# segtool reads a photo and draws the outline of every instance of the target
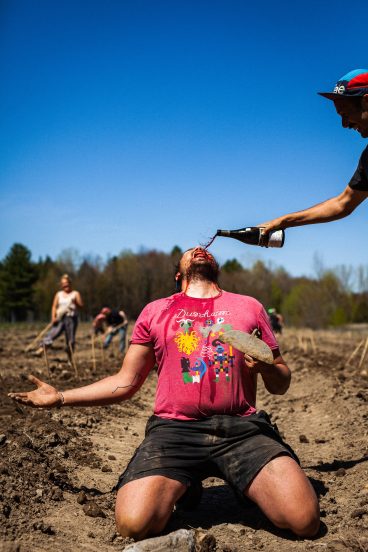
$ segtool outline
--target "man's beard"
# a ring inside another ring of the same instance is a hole
[[[219,271],[219,267],[216,261],[210,262],[197,262],[194,258],[189,266],[185,275],[184,275],[187,281],[196,280],[209,281],[214,283],[218,282]]]

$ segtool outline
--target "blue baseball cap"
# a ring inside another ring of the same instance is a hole
[[[338,80],[332,92],[319,92],[320,95],[332,100],[343,97],[353,97],[362,96],[368,93],[368,69],[358,69],[351,71]]]

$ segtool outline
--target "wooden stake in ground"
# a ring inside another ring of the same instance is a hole
[[[100,338],[101,352],[102,366],[104,370],[105,367],[105,353],[103,345],[103,340],[101,336],[100,337]]]
[[[297,336],[298,340],[298,344],[301,349],[303,349],[304,352],[307,352],[308,346],[304,339],[304,336],[299,333],[298,334]]]
[[[46,345],[44,343],[43,346],[44,358],[48,374],[48,376],[50,380],[52,379],[51,376],[49,364],[49,362]]]
[[[317,351],[317,349],[314,337],[313,331],[311,331],[310,334],[310,339],[313,351],[315,354]]]
[[[75,356],[73,350],[73,349],[70,343],[69,342],[69,347],[71,362],[75,372],[76,378],[79,379],[79,374],[77,368],[77,366],[75,360]]]
[[[350,356],[347,361],[347,364],[349,364],[354,357],[358,352],[361,347],[364,343],[364,338],[363,340],[359,342],[359,343],[354,350]]]
[[[92,353],[92,357],[93,371],[96,372],[96,363],[95,346],[95,336],[92,332],[91,337]]]
[[[367,336],[365,343],[361,357],[358,367],[360,369],[363,364],[364,361],[367,353],[368,347],[368,338]]]
[[[113,341],[115,341],[115,344],[114,349],[115,347],[114,353],[114,357],[118,359],[120,358],[120,335],[118,332],[113,338]],[[117,339],[114,339],[114,338],[116,335]]]
[[[25,352],[28,352],[34,348],[36,348],[35,347],[37,343],[50,328],[51,330],[53,323],[51,322],[47,324],[47,325],[37,336],[30,344],[26,347]]]

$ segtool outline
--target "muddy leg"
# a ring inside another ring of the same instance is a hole
[[[185,485],[178,481],[162,476],[148,476],[128,483],[119,489],[116,501],[115,516],[117,529],[122,536],[129,536],[139,541],[149,535],[155,535],[162,531],[166,525],[172,513],[175,504],[188,488]]]
[[[313,488],[302,470],[294,460],[287,456],[279,456],[272,460],[262,468],[244,492],[246,496],[255,502],[269,519],[278,527],[291,530],[297,535],[305,538],[315,536],[319,528],[319,507],[317,498]]]

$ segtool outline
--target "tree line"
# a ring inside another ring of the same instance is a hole
[[[153,250],[142,250],[137,253],[124,251],[104,262],[99,257],[81,256],[73,249],[66,250],[55,260],[48,257],[33,262],[30,250],[22,244],[15,243],[0,264],[0,317],[2,321],[49,320],[53,296],[58,289],[60,276],[67,272],[72,279],[74,288],[81,292],[85,305],[81,315],[81,320],[90,320],[105,306],[123,309],[133,321],[148,302],[174,293],[174,271],[183,251],[176,245],[170,253]],[[368,268],[363,266],[355,268],[341,266],[327,270],[319,265],[317,277],[294,277],[281,267],[272,268],[257,260],[250,268],[245,268],[235,258],[225,262],[221,268],[220,284],[225,290],[255,297],[267,308],[272,307],[283,314],[286,324],[298,327],[319,328],[354,323],[368,322]]]

